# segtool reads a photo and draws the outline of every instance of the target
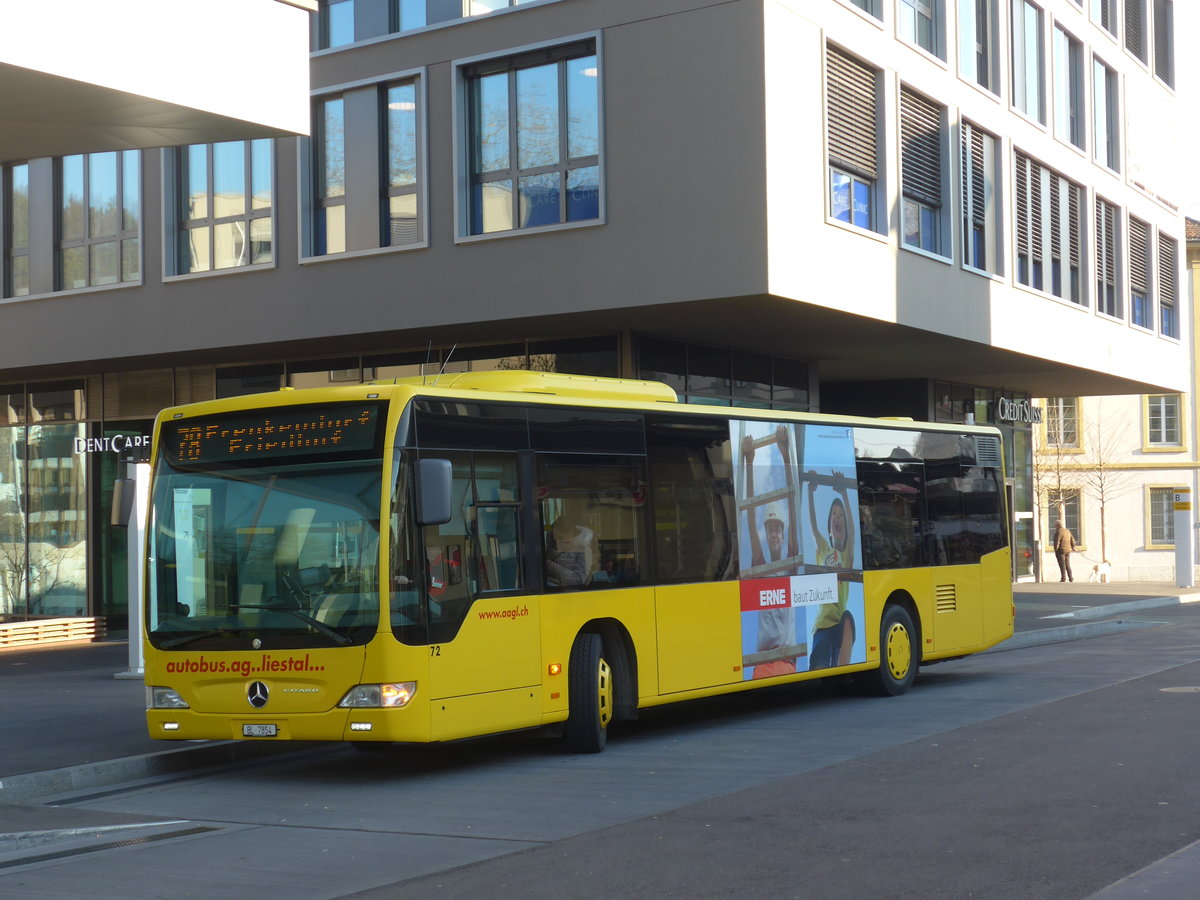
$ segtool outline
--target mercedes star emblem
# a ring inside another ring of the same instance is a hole
[[[247,692],[248,702],[257,709],[265,706],[269,698],[269,690],[266,684],[260,681],[255,681],[249,685]]]

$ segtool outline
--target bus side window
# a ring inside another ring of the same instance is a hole
[[[646,425],[654,530],[657,583],[668,584],[733,579],[736,567],[736,520],[728,421],[662,416],[647,416]]]
[[[537,467],[539,510],[541,516],[544,584],[549,592],[629,586],[643,583],[646,549],[646,489],[644,457],[539,454]]]
[[[912,568],[925,565],[921,503],[922,479],[918,464],[906,464],[902,468],[891,462],[860,461],[858,466],[860,515],[862,520],[863,562],[866,569]]]

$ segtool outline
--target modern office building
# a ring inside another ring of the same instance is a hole
[[[1018,578],[1032,571],[1032,397],[1185,390],[1189,376],[1190,320],[1181,291],[1183,223],[1175,198],[1174,43],[1171,0],[334,0],[312,15],[311,137],[196,143],[168,149],[10,159],[3,164],[3,294],[0,317],[0,544],[16,545],[18,577],[3,602],[12,614],[87,611],[119,619],[125,607],[121,537],[106,524],[119,454],[135,451],[160,406],[194,399],[436,371],[515,366],[662,379],[690,402],[996,422],[1005,432]],[[233,62],[254,90],[253,33],[243,45],[178,61],[197,78]]]

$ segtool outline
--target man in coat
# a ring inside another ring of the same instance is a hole
[[[1056,521],[1056,527],[1054,540],[1055,554],[1060,570],[1060,582],[1074,581],[1070,563],[1070,556],[1077,548],[1073,534],[1060,519]]]

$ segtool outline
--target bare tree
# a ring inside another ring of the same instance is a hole
[[[1085,422],[1084,454],[1080,461],[1079,479],[1085,492],[1098,502],[1100,516],[1101,560],[1107,560],[1106,505],[1129,491],[1133,486],[1133,473],[1120,465],[1132,445],[1129,433],[1129,420],[1124,417],[1105,417],[1102,399],[1095,399],[1095,413]]]
[[[1130,439],[1128,419],[1120,416],[1107,415],[1103,398],[1089,398],[1089,415],[1085,417],[1076,415],[1073,422],[1054,399],[1047,403],[1046,428],[1038,434],[1034,462],[1034,490],[1056,518],[1065,519],[1063,498],[1076,488],[1097,502],[1100,516],[1100,559],[1107,559],[1107,506],[1133,487],[1134,474],[1122,464],[1136,444]],[[1040,543],[1040,519],[1037,526]]]

